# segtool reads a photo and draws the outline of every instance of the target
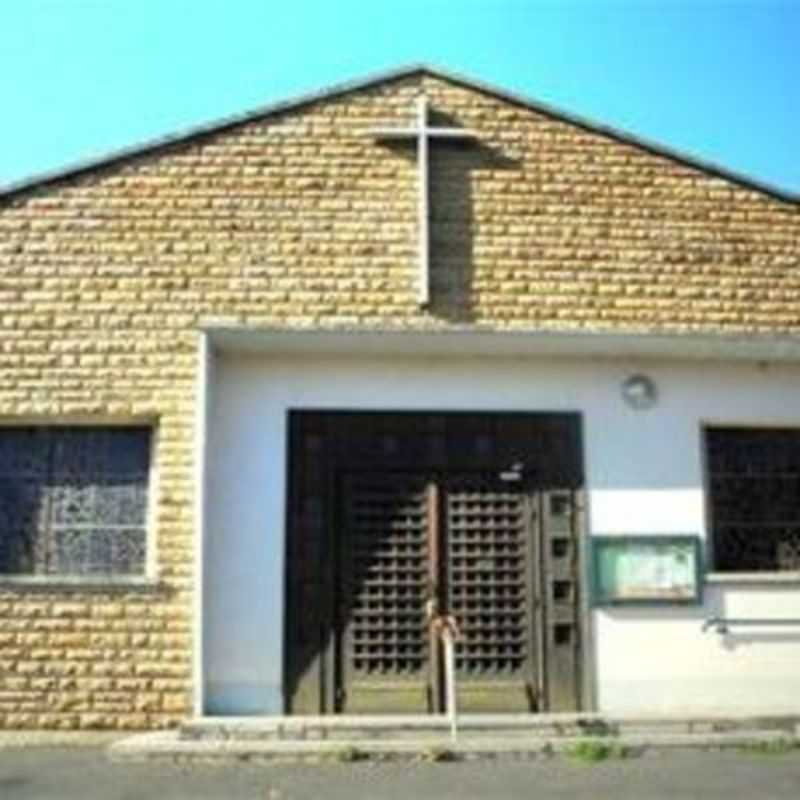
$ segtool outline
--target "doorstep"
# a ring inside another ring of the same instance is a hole
[[[460,758],[501,757],[533,758],[568,751],[586,740],[601,741],[637,753],[674,748],[738,748],[800,742],[800,720],[796,717],[616,717],[583,713],[528,715],[465,715],[459,718],[457,737],[451,737],[448,718],[440,716],[215,718],[190,719],[178,730],[140,734],[116,741],[108,750],[113,759],[136,760],[246,759],[263,760],[355,760],[361,757],[381,759],[433,759],[437,754]]]

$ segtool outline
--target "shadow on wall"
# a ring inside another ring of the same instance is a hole
[[[0,476],[0,530],[3,534],[0,540],[0,573],[10,575],[29,575],[35,573],[37,565],[44,562],[44,556],[40,551],[43,543],[36,535],[39,525],[40,509],[42,505],[40,488],[35,485],[25,485],[23,482]]]
[[[741,627],[731,624],[725,633],[708,633],[718,638],[722,647],[731,652],[754,645],[800,644],[800,623],[796,625],[782,625],[771,627],[767,624],[755,628]],[[730,608],[726,600],[725,590],[716,592],[718,599],[718,608],[713,615],[725,618],[746,619],[800,619],[800,613],[787,611],[768,613],[759,612],[744,614]],[[763,587],[759,587],[771,594],[784,588],[787,598],[782,605],[784,609],[797,609],[795,599],[796,589],[787,587]],[[754,587],[748,591],[752,592]]]
[[[482,288],[475,285],[475,203],[474,188],[477,174],[487,177],[496,172],[518,169],[519,161],[508,157],[497,148],[488,146],[479,140],[442,140],[434,142],[430,148],[429,175],[430,254],[431,301],[429,312],[434,316],[452,323],[467,324],[476,320],[476,292]],[[417,155],[415,143],[389,140],[381,142],[383,146],[401,156],[416,162]],[[437,126],[460,127],[461,123],[457,118],[430,111],[430,123]]]
[[[616,622],[644,622],[653,625],[653,634],[656,635],[656,628],[659,611],[663,611],[666,619],[669,623],[680,622],[696,622],[698,635],[702,635],[702,625],[707,617],[716,616],[721,613],[718,609],[715,601],[713,598],[698,605],[681,605],[667,604],[661,607],[655,605],[629,606],[601,606],[597,609],[602,611],[604,615]]]
[[[690,606],[666,606],[663,610],[668,616],[668,621],[672,623],[677,621],[695,623],[697,637],[707,637],[711,643],[731,652],[743,647],[755,645],[786,644],[800,644],[800,624],[793,626],[770,628],[768,624],[753,630],[731,624],[727,631],[721,633],[712,627],[703,631],[703,623],[710,618],[770,618],[783,619],[786,614],[777,614],[773,615],[756,613],[748,615],[732,612],[726,602],[725,591],[720,591],[719,587],[705,588],[702,604]],[[601,611],[616,622],[635,621],[653,624],[653,634],[657,633],[657,609],[650,607],[601,607]]]

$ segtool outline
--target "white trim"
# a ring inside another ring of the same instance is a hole
[[[645,332],[613,333],[606,331],[511,330],[495,331],[471,327],[454,327],[425,331],[406,331],[394,329],[321,329],[293,330],[220,325],[212,318],[201,320],[202,328],[208,332],[217,352],[224,354],[263,355],[349,355],[385,357],[394,356],[478,358],[501,356],[513,358],[547,357],[703,361],[727,361],[800,363],[800,336],[777,336],[762,334],[657,334]]]
[[[194,459],[194,510],[193,544],[194,595],[192,628],[193,632],[193,710],[195,716],[202,716],[205,708],[205,686],[203,620],[205,574],[204,543],[206,532],[206,440],[208,413],[209,382],[213,353],[209,335],[200,331],[197,355],[196,396],[193,451]]]
[[[147,507],[145,521],[145,554],[144,575],[147,580],[154,581],[158,579],[158,537],[159,481],[160,474],[158,465],[159,459],[160,425],[156,423],[147,423],[150,434],[149,450],[150,460],[148,472],[147,501]]]
[[[705,582],[709,584],[730,585],[751,585],[766,584],[770,585],[781,584],[800,584],[800,572],[796,571],[776,572],[764,572],[708,572],[705,576]]]

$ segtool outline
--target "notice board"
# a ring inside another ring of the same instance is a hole
[[[620,535],[592,537],[593,599],[595,605],[652,604],[695,604],[701,601],[700,560],[700,537],[688,535]]]

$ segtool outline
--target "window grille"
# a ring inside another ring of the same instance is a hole
[[[151,430],[143,427],[36,427],[0,428],[0,573],[23,575],[135,575],[144,573]]]
[[[706,431],[706,446],[709,488],[709,507],[713,546],[714,568],[719,571],[800,571],[800,429],[769,429],[713,428]]]

